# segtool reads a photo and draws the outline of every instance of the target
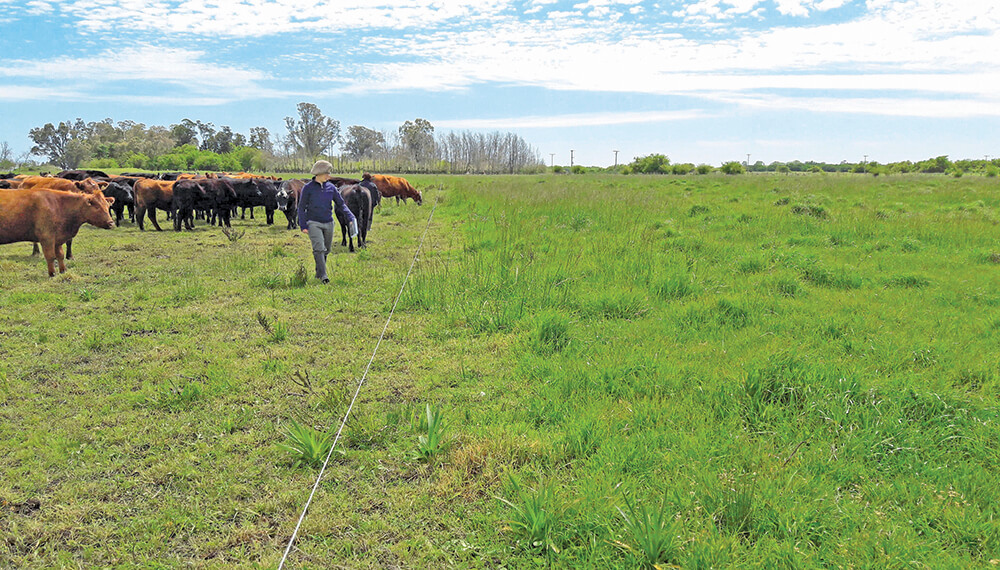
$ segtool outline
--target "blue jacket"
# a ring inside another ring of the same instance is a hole
[[[356,219],[348,208],[336,186],[330,181],[320,184],[314,178],[303,187],[298,204],[298,223],[300,228],[308,229],[307,221],[312,221],[328,223],[333,221],[335,209],[339,216],[348,223]]]

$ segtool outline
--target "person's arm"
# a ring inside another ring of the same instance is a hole
[[[310,198],[311,188],[308,183],[303,189],[300,195],[297,206],[297,216],[300,229],[304,231],[308,229],[306,213],[307,213],[307,207],[306,205]]]

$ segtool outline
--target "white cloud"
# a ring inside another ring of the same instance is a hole
[[[700,110],[676,111],[628,112],[591,113],[487,119],[435,120],[435,125],[442,128],[463,129],[511,129],[578,127],[585,127],[631,124],[646,124],[700,119],[710,116]]]
[[[776,0],[776,7],[779,13],[790,16],[806,16],[810,13],[806,6],[806,0]]]
[[[196,90],[219,91],[224,84],[226,91],[238,91],[242,89],[258,89],[257,83],[268,78],[261,72],[235,66],[213,64],[203,61],[205,54],[199,51],[149,46],[140,46],[135,48],[112,49],[87,57],[74,57],[64,56],[48,60],[32,61],[27,60],[0,62],[0,77],[42,78],[56,81],[71,80],[76,81],[83,77],[93,80],[98,84],[112,83],[116,81],[134,81],[178,84]]]
[[[732,102],[756,108],[787,111],[793,109],[810,111],[904,117],[963,119],[982,117],[1000,118],[1000,99],[964,101],[945,100],[924,98],[862,97],[799,97],[747,96],[743,95],[733,99]]]

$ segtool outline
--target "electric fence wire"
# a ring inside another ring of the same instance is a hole
[[[282,570],[294,543],[307,512],[316,492],[343,430],[364,384],[369,371],[390,323],[393,315],[420,253],[439,200],[436,198],[427,223],[408,271],[393,304],[384,327],[362,376],[357,386],[354,394],[337,431],[333,442],[302,511],[279,565],[277,570]]]

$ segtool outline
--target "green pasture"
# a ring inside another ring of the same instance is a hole
[[[326,287],[313,279],[307,236],[261,220],[236,220],[234,240],[200,221],[193,232],[82,229],[67,274],[50,279],[28,243],[0,246],[0,568],[275,568],[317,475],[324,439],[335,433],[382,330],[435,204],[427,239],[289,559],[290,568],[614,568],[659,567],[708,568],[991,568],[1000,564],[1000,196],[995,178],[808,175],[410,177],[424,193],[424,206],[385,201],[375,218],[368,249],[352,254],[335,245]]]

